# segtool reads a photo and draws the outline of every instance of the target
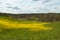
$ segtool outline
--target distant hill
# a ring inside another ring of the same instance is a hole
[[[46,22],[59,22],[60,20],[60,13],[39,13],[33,14],[35,13],[29,14],[12,14],[8,13],[10,14],[6,13],[0,13],[0,16],[4,16],[8,17],[15,18],[19,20],[29,20],[33,21],[36,20],[34,21]]]

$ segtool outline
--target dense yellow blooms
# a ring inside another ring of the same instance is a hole
[[[7,20],[0,19],[0,24],[4,25],[4,28],[11,29],[15,28],[16,29],[24,28],[28,28],[32,30],[51,30],[53,28],[50,27],[46,27],[42,25],[46,24],[48,23],[34,23],[36,22],[26,24],[24,23],[12,22],[11,22]]]

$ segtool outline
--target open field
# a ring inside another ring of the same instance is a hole
[[[5,17],[0,16],[0,40],[60,40],[60,22],[40,22],[36,21],[22,20],[18,20],[13,18]]]
[[[34,30],[51,30],[53,28],[51,27],[44,27],[45,24],[49,24],[47,23],[42,22],[44,23],[39,22],[31,21],[30,20],[30,24],[29,21],[26,21],[26,23],[22,22],[20,22],[18,23],[17,21],[15,22],[12,21],[12,22],[8,20],[4,19],[0,19],[0,23],[3,27],[4,25],[4,28],[9,29],[17,29],[24,28],[28,28]]]

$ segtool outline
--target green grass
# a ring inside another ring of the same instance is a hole
[[[49,30],[41,31],[29,31],[29,29],[12,29],[8,30],[10,29],[5,29],[1,32],[0,33],[0,40],[60,40],[60,22],[51,22],[50,24],[44,25],[48,27],[49,26],[53,27],[53,30]],[[19,22],[24,22],[27,23],[25,22],[30,23],[28,22],[26,20],[24,21],[25,20],[22,21],[22,20]],[[9,18],[5,18],[6,19],[14,21],[14,20]],[[18,22],[20,21],[16,19],[15,21],[19,21]],[[4,26],[0,25],[1,28]],[[4,18],[4,17],[0,17],[0,18]]]

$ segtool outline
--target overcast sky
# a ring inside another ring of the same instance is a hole
[[[49,12],[60,13],[60,0],[0,0],[0,12],[15,13],[45,13]]]

